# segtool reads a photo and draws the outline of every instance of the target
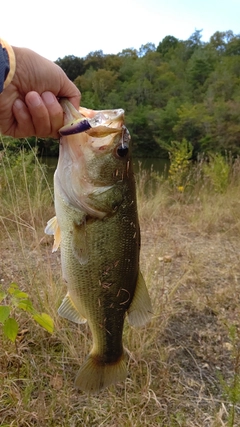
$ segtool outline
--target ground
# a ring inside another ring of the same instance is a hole
[[[240,350],[239,342],[240,248],[238,212],[240,202],[230,193],[207,198],[190,198],[175,191],[172,195],[162,198],[163,189],[159,196],[139,197],[139,209],[142,234],[141,268],[151,295],[153,307],[153,318],[149,325],[140,329],[130,328],[126,321],[124,336],[129,375],[126,381],[103,391],[98,395],[88,396],[73,389],[74,378],[90,349],[92,341],[88,326],[78,326],[58,317],[57,309],[66,291],[61,275],[59,252],[51,254],[51,237],[43,235],[44,225],[54,212],[52,206],[42,214],[43,220],[35,227],[6,227],[7,220],[2,218],[0,265],[0,279],[4,290],[13,281],[30,296],[39,311],[46,311],[55,321],[55,332],[51,335],[34,323],[25,312],[14,312],[20,328],[16,346],[3,337],[0,352],[0,415],[3,426],[104,426],[113,427],[124,426],[203,427],[240,426],[240,379],[239,372]]]

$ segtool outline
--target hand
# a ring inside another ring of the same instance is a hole
[[[68,98],[71,103],[78,109],[80,100],[80,92],[73,83],[69,80],[64,72],[59,66],[34,52],[28,49],[13,47],[16,59],[16,70],[12,81],[2,93],[0,96],[0,133],[18,138],[33,136],[59,138],[58,129],[63,126],[63,111],[57,99],[63,97]]]

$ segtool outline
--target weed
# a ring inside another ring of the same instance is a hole
[[[0,290],[0,322],[3,327],[3,335],[15,343],[19,327],[18,323],[14,317],[15,311],[18,310],[22,310],[30,314],[33,319],[40,325],[50,333],[53,333],[53,320],[48,314],[44,313],[40,313],[34,308],[32,303],[27,293],[21,291],[16,283],[11,283],[9,287],[6,292]]]
[[[181,142],[177,141],[173,141],[169,144],[165,144],[164,148],[168,150],[169,154],[170,161],[169,176],[169,183],[180,192],[183,192],[187,183],[190,169],[191,165],[190,160],[192,156],[193,148],[192,144],[184,138]]]
[[[238,327],[232,323],[228,328],[229,335],[230,341],[228,345],[231,355],[233,362],[233,373],[232,378],[226,381],[222,375],[219,375],[220,381],[223,391],[224,396],[225,396],[230,407],[228,417],[228,427],[235,427],[235,422],[236,416],[239,411],[240,397],[240,340]]]
[[[1,328],[2,345],[0,349],[0,416],[2,425],[24,427],[29,425],[38,427],[67,426],[138,427],[146,425],[152,427],[233,427],[240,425],[239,396],[239,349],[240,239],[239,214],[240,168],[239,159],[226,161],[228,165],[228,177],[223,185],[215,185],[216,180],[203,170],[213,168],[215,175],[221,174],[221,168],[205,164],[203,160],[190,167],[184,178],[184,191],[180,192],[172,182],[150,172],[137,174],[138,194],[138,206],[142,232],[141,268],[152,298],[154,314],[150,324],[139,330],[125,324],[124,335],[129,375],[126,381],[103,391],[98,395],[89,396],[73,389],[74,376],[91,347],[91,335],[87,325],[76,325],[58,317],[56,313],[64,293],[61,284],[59,253],[51,254],[51,239],[45,236],[43,231],[47,221],[53,214],[52,194],[43,168],[32,152],[29,156],[22,152],[13,157],[7,153],[5,141],[5,149],[0,162],[1,203],[0,208],[0,234],[1,240],[0,263],[0,278],[5,307],[1,315],[15,318],[18,324],[17,346],[5,337]],[[22,298],[39,313],[48,313],[54,321],[54,330],[51,335],[32,320],[32,313],[17,307]],[[13,287],[13,294],[8,292],[11,282],[18,282],[18,290]]]
[[[203,167],[203,175],[207,180],[207,184],[217,193],[221,193],[226,191],[229,182],[231,166],[229,160],[225,155],[225,157],[220,154],[212,154],[209,158],[207,162],[204,162]],[[230,160],[231,162],[231,157]]]

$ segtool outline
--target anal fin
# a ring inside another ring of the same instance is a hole
[[[139,327],[144,326],[151,318],[153,313],[152,308],[151,302],[147,288],[143,277],[141,272],[139,272],[137,284],[133,299],[128,311],[128,320],[131,325]]]
[[[82,316],[77,309],[72,300],[69,294],[67,294],[63,300],[58,310],[58,314],[62,317],[63,317],[71,321],[79,324],[86,323],[87,319]]]

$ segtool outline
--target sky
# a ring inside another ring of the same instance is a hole
[[[72,55],[84,58],[90,52],[102,50],[104,54],[116,54],[127,48],[139,49],[143,45],[147,43],[154,43],[156,47],[165,36],[171,35],[181,40],[187,40],[195,30],[202,30],[202,41],[209,41],[210,37],[217,31],[223,31],[232,30],[234,34],[240,34],[240,0],[103,0],[42,0],[38,1],[28,0],[10,0],[1,5],[1,31],[0,36],[14,46],[27,47],[34,50],[43,56],[53,61],[68,55]]]

